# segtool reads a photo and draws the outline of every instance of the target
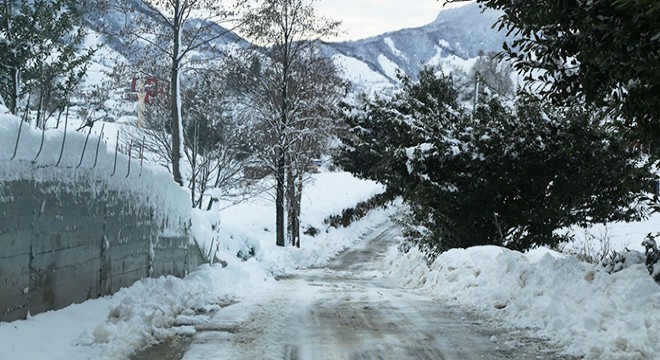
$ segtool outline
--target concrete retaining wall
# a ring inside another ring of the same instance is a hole
[[[189,241],[190,220],[177,217],[171,219],[156,215],[151,201],[137,201],[136,195],[108,189],[100,182],[79,179],[71,183],[37,182],[30,180],[18,180],[0,181],[0,321],[23,319],[29,314],[35,314],[116,292],[142,278],[167,274],[181,277],[198,266],[203,260],[199,249]]]

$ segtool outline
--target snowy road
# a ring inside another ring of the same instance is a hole
[[[299,359],[303,360],[348,359],[564,359],[548,349],[542,341],[526,337],[523,331],[507,330],[469,313],[443,305],[422,294],[394,288],[383,275],[381,257],[394,240],[398,230],[392,226],[379,229],[363,247],[345,252],[323,269],[302,270],[279,280],[276,291],[254,293],[253,299],[230,306],[218,312],[210,322],[200,325],[183,358],[188,360],[207,359]]]

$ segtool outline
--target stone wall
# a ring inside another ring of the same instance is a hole
[[[136,198],[137,194],[109,188],[100,181],[80,179],[67,183],[20,180],[0,181],[0,322],[26,318],[28,312],[33,315],[113,293],[145,277],[165,275],[183,276],[203,262],[199,248],[190,240],[190,220],[179,216],[166,217],[157,207],[157,201]]]

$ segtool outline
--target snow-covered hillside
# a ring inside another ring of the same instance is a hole
[[[145,46],[145,41],[131,41],[126,35],[125,26],[139,21],[145,23],[144,28],[147,29],[163,23],[163,19],[157,14],[155,9],[147,7],[141,0],[123,0],[124,4],[122,8],[114,6],[90,6],[88,11],[85,15],[85,20],[91,30],[98,34],[102,34],[99,39],[100,43],[125,57],[131,61],[137,61],[146,54],[140,52]],[[205,33],[199,36],[203,39],[213,39],[207,44],[196,50],[198,56],[211,58],[217,56],[217,51],[221,51],[230,44],[241,46],[249,46],[247,42],[235,33],[217,24],[211,23],[205,23],[203,27],[200,19],[192,18],[186,23],[184,33],[201,27]],[[95,3],[101,3],[101,0],[94,0]],[[145,38],[154,35],[148,33]],[[150,22],[155,25],[147,26]]]
[[[434,66],[449,67],[471,58],[477,57],[481,51],[486,52],[501,51],[503,43],[507,40],[506,33],[492,28],[500,13],[490,9],[483,11],[474,1],[460,7],[441,11],[435,21],[425,26],[395,31],[371,38],[361,40],[327,44],[333,51],[346,57],[353,58],[367,64],[370,69],[387,77],[391,81],[395,81],[394,70],[399,70],[411,76],[416,76],[423,66],[429,65]]]
[[[498,12],[491,10],[482,11],[476,3],[472,2],[464,6],[440,11],[436,20],[430,24],[416,28],[403,29],[363,40],[323,44],[323,52],[333,58],[336,64],[344,73],[344,77],[353,83],[355,92],[379,90],[397,85],[396,70],[414,77],[426,65],[436,66],[446,71],[457,68],[467,71],[480,52],[500,51],[506,37],[504,32],[497,31],[491,27],[499,16]],[[91,10],[86,16],[90,34],[86,45],[103,45],[93,60],[87,83],[91,85],[102,79],[102,74],[111,70],[113,64],[138,62],[145,55],[142,51],[144,44],[139,41],[131,41],[121,34],[126,22],[132,19],[147,19],[155,23],[163,21],[152,10],[146,7],[138,0],[131,0],[133,11],[126,13],[110,8],[103,12]],[[219,37],[193,54],[198,59],[218,59],[218,54],[232,47],[246,47],[250,45],[245,39],[219,25],[202,28],[209,33],[201,37]],[[192,28],[199,25],[199,19],[192,19],[186,26]]]

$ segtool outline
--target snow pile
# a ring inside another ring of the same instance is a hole
[[[550,250],[536,251],[528,255],[493,246],[484,246],[465,249],[453,249],[439,256],[430,266],[426,266],[426,259],[417,249],[411,249],[406,255],[393,248],[389,253],[386,260],[390,276],[402,285],[428,292],[446,301],[470,307],[507,321],[516,326],[538,329],[539,336],[551,339],[571,354],[586,355],[586,359],[652,359],[660,352],[660,288],[649,276],[643,264],[634,266],[611,275],[592,265],[578,261],[575,257],[558,255]]]
[[[163,339],[177,335],[190,335],[195,333],[195,329],[191,325],[208,321],[212,313],[220,309],[220,305],[229,303],[236,296],[247,293],[250,288],[255,287],[262,288],[275,280],[266,275],[254,260],[240,266],[230,266],[226,268],[204,266],[183,280],[173,277],[163,277],[156,279],[148,279],[137,283],[130,288],[114,296],[118,301],[112,304],[107,320],[94,328],[91,333],[85,332],[73,342],[99,348],[102,355],[112,359],[128,357],[134,349],[138,349],[156,340]]]
[[[49,189],[56,192],[60,186],[66,189],[74,186],[83,186],[97,194],[105,190],[116,191],[135,201],[134,206],[140,205],[154,209],[155,220],[173,227],[165,230],[179,231],[182,223],[189,221],[191,215],[188,192],[177,185],[167,171],[161,167],[145,164],[141,166],[136,145],[132,152],[132,159],[119,152],[115,163],[115,149],[110,148],[94,134],[88,137],[81,132],[71,131],[79,121],[70,120],[64,142],[64,124],[58,129],[48,129],[44,132],[21,122],[17,117],[7,114],[6,108],[0,106],[0,177],[0,187],[3,181],[30,180],[38,182],[49,183]],[[20,130],[20,139],[17,146],[16,141]],[[98,156],[95,154],[98,145]],[[44,139],[42,148],[42,134]]]
[[[156,341],[176,335],[189,335],[195,331],[191,325],[208,321],[213,313],[236,296],[249,293],[251,289],[268,287],[274,280],[266,275],[255,261],[249,261],[238,266],[203,266],[184,280],[173,277],[163,277],[156,279],[145,279],[111,296],[70,306],[61,310],[44,313],[27,320],[0,324],[0,359],[42,359],[46,353],[49,359],[125,359],[136,350]]]

